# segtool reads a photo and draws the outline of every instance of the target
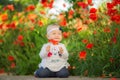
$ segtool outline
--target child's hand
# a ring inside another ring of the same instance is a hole
[[[49,44],[46,48],[46,51],[49,52],[50,52],[50,46]]]
[[[61,47],[59,47],[59,53],[62,54],[63,52],[63,48]]]

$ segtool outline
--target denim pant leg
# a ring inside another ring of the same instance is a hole
[[[56,76],[62,78],[67,78],[69,76],[69,72],[67,68],[65,67],[63,67],[60,71],[56,72]]]
[[[48,68],[44,68],[43,67],[39,68],[35,73],[35,76],[38,77],[42,78],[51,77],[55,77],[56,76],[54,72],[50,71]]]

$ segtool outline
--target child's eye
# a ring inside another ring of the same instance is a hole
[[[55,34],[57,33],[52,33]]]
[[[61,35],[61,33],[57,33],[60,35]]]
[[[57,34],[61,35],[63,33],[60,32]]]

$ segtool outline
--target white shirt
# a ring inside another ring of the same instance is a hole
[[[42,59],[40,65],[39,63],[39,67],[41,67],[46,68],[46,67],[52,71],[54,72],[58,71],[64,67],[68,68],[69,65],[67,61],[68,60],[68,56],[69,56],[68,52],[65,47],[64,44],[60,43],[58,45],[54,45],[50,43],[46,43],[48,44],[44,44],[39,54],[41,59]],[[50,51],[52,54],[49,58],[48,56],[48,51],[47,53],[46,48],[49,44],[50,46]],[[62,47],[63,51],[63,52],[60,56],[59,51],[59,47]]]

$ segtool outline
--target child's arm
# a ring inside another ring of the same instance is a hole
[[[65,59],[69,59],[68,58],[69,55],[67,50],[64,44],[63,43],[61,47],[59,47],[60,53],[58,53],[62,55],[60,56]]]
[[[46,43],[45,45],[44,43],[43,47],[42,47],[40,52],[39,55],[42,59],[47,57],[48,51],[46,50],[48,49]],[[47,49],[46,49],[46,48],[47,48]]]

